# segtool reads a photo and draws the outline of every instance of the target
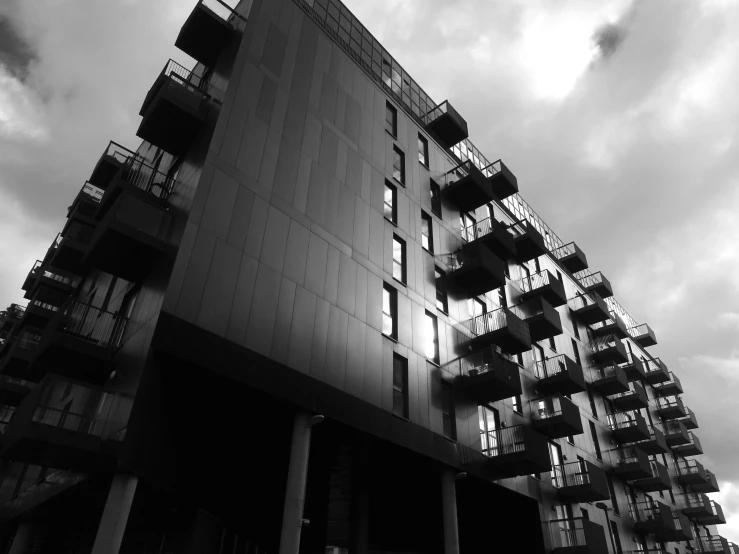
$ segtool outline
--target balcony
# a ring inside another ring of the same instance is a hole
[[[658,396],[672,396],[684,393],[679,378],[671,372],[669,372],[669,379],[665,381],[657,383],[653,385],[655,391]]]
[[[50,390],[63,390],[67,383],[52,378],[39,385],[19,406],[3,437],[2,456],[6,459],[65,470],[81,470],[90,471],[100,469],[101,463],[106,457],[110,468],[114,468],[112,455],[116,448],[114,444],[108,445],[106,439],[112,434],[111,423],[111,407],[116,404],[112,394],[90,389],[80,392],[66,404],[50,405]]]
[[[665,364],[658,358],[646,360],[645,375],[645,379],[651,384],[656,384],[666,382],[670,380],[670,373]]]
[[[657,344],[655,334],[647,324],[642,324],[629,329],[629,332],[632,337],[640,346],[645,347],[652,346]]]
[[[111,141],[105,151],[96,164],[89,179],[89,183],[95,187],[104,191],[113,180],[118,172],[129,159],[132,153],[130,150],[112,141]]]
[[[110,372],[109,364],[114,351],[121,345],[128,319],[118,314],[102,310],[76,300],[61,313],[45,332],[38,347],[38,355],[32,367],[34,376],[38,379],[48,372],[53,372],[78,381],[95,384],[103,384],[107,379]]]
[[[474,399],[479,403],[493,402],[513,397],[522,393],[520,369],[517,364],[504,358],[490,347],[473,353],[460,360],[461,375],[456,381],[457,386],[467,396]]]
[[[501,160],[498,160],[481,169],[488,179],[494,194],[500,200],[517,193],[518,189],[517,178]]]
[[[25,313],[25,306],[21,306],[17,304],[10,304],[7,310],[0,311],[0,338],[5,338],[8,334],[22,319]]]
[[[533,368],[535,375],[540,379],[535,389],[541,394],[546,395],[550,395],[558,393],[570,395],[587,390],[582,368],[574,360],[563,354],[561,354],[556,356],[548,358],[542,362],[535,362]]]
[[[71,293],[81,280],[79,276],[59,270],[39,260],[37,260],[33,267],[29,272],[23,284],[22,289],[26,291],[25,298],[30,299],[34,293],[37,286],[43,286],[50,289],[54,289],[67,295]]]
[[[686,445],[690,442],[690,437],[686,428],[681,422],[675,421],[667,421],[664,423],[665,437],[666,441],[669,446],[674,448],[675,446]]]
[[[693,540],[695,537],[693,530],[693,526],[687,516],[679,512],[673,512],[673,521],[674,531],[667,532],[662,534],[661,539],[670,542],[680,542]]]
[[[647,408],[649,403],[646,391],[645,392],[644,387],[637,382],[630,382],[628,391],[615,395],[610,399],[614,408],[622,412],[642,409],[643,408]]]
[[[645,365],[645,360],[641,359],[629,352],[627,352],[627,361],[620,365],[625,372],[629,381],[640,380],[644,378],[646,370]]]
[[[651,476],[643,479],[635,480],[634,484],[642,490],[646,492],[651,492],[664,491],[668,490],[672,487],[669,473],[666,467],[660,463],[654,460],[650,460]]]
[[[446,100],[429,111],[423,118],[427,128],[431,132],[449,148],[464,140],[469,136],[467,123],[455,109]]]
[[[713,512],[710,503],[710,499],[703,493],[692,492],[682,494],[679,504],[683,514],[696,521],[702,518],[711,516]]]
[[[35,327],[43,327],[59,310],[68,299],[68,295],[57,290],[51,289],[44,286],[39,286],[31,298],[26,308],[24,320],[24,324]]]
[[[526,425],[517,425],[496,430],[483,437],[482,453],[467,447],[458,447],[462,465],[483,466],[495,474],[497,478],[506,478],[550,471],[551,467],[549,452],[548,440],[542,435]]]
[[[0,375],[0,403],[4,405],[13,406],[18,406],[23,399],[30,393],[34,383],[5,375]]]
[[[692,459],[678,459],[676,463],[677,478],[678,482],[684,486],[702,485],[706,485],[710,484],[710,479],[706,471],[700,462]]]
[[[542,298],[555,308],[567,304],[566,296],[563,284],[547,270],[543,270],[530,276],[525,277],[514,284],[523,292],[522,299],[527,300],[534,298]]]
[[[558,500],[565,502],[590,502],[610,499],[606,475],[604,470],[587,461],[576,461],[552,467],[551,473]]]
[[[630,390],[628,380],[626,374],[623,369],[615,365],[605,365],[607,366],[595,367],[590,368],[591,382],[592,387],[604,396],[609,396],[626,392]]]
[[[481,295],[505,285],[505,267],[503,262],[487,248],[479,243],[473,243],[466,246],[452,255],[452,271],[447,277],[449,290],[458,295],[470,298]]]
[[[51,265],[63,271],[79,275],[84,274],[86,267],[83,262],[83,258],[94,232],[95,228],[92,226],[82,224],[76,221],[68,221],[63,230],[57,237],[51,246],[47,257]]]
[[[107,188],[101,200],[97,216],[99,221],[84,261],[97,268],[129,281],[137,281],[145,277],[160,259],[166,248],[166,240],[172,217],[168,212],[169,208],[168,200],[177,183],[166,175],[156,170],[139,159],[129,158]]]
[[[696,416],[693,411],[689,407],[685,407],[687,414],[686,416],[681,418],[677,418],[677,420],[683,423],[687,429],[691,430],[695,429],[699,427]]]
[[[600,296],[595,293],[589,293],[585,294],[579,294],[568,301],[571,310],[576,317],[583,323],[589,325],[607,320],[610,312],[605,302]]]
[[[599,364],[608,363],[620,364],[628,361],[628,354],[622,341],[616,335],[606,335],[594,339],[589,345],[592,352],[593,359]]]
[[[728,540],[718,535],[710,535],[708,536],[698,536],[693,542],[693,551],[702,554],[726,554],[730,552]]]
[[[665,504],[652,500],[648,502],[639,502],[631,507],[631,514],[636,532],[653,533],[659,536],[663,536],[676,530],[673,515],[671,509]]]
[[[521,264],[539,257],[547,253],[547,249],[543,237],[539,231],[528,221],[522,220],[506,228],[514,236],[514,244],[516,251],[516,261]]]
[[[650,434],[649,438],[638,443],[638,447],[648,454],[653,455],[668,453],[669,447],[663,432],[654,425],[650,425],[648,426]]]
[[[72,204],[68,209],[67,218],[70,220],[76,220],[83,224],[91,226],[95,226],[95,215],[98,209],[104,191],[88,182],[84,184],[81,190],[79,191]]]
[[[445,193],[449,201],[453,203],[461,212],[472,212],[481,206],[491,202],[495,199],[490,183],[480,169],[468,160],[448,172],[448,183],[445,189]]]
[[[569,271],[573,273],[579,272],[587,269],[588,265],[587,260],[585,255],[574,242],[573,242],[556,249],[551,252],[554,257]]]
[[[232,22],[237,16],[231,8],[219,0],[200,0],[186,20],[179,33],[175,42],[175,46],[199,62],[210,67],[214,66],[221,52],[233,37],[234,29]]]
[[[689,431],[688,432],[690,442],[686,444],[674,446],[673,449],[678,455],[683,457],[690,456],[694,456],[703,454],[702,446],[699,439],[696,435]]]
[[[664,419],[674,419],[687,416],[687,412],[679,396],[670,396],[668,397],[662,397],[657,399],[657,413]]]
[[[711,515],[709,516],[699,518],[699,523],[703,525],[717,525],[726,523],[726,519],[723,513],[721,506],[713,500],[709,500],[710,504]]]
[[[551,306],[546,300],[538,297],[518,306],[524,316],[524,320],[528,325],[532,342],[536,342],[562,335],[562,326],[560,316],[556,309]]]
[[[201,131],[211,104],[211,99],[206,82],[189,70],[170,59],[147,94],[139,114],[143,117],[136,135],[173,155],[183,154]]]
[[[487,248],[497,256],[503,260],[508,260],[514,258],[516,253],[513,237],[509,232],[505,230],[501,224],[493,218],[487,218],[463,230],[462,237],[471,244],[479,243]]]
[[[602,298],[607,298],[613,296],[613,292],[612,287],[609,281],[601,272],[589,273],[583,271],[575,275],[582,287],[588,292],[595,292]]]
[[[708,482],[706,483],[699,483],[692,485],[692,489],[697,492],[707,493],[716,492],[720,492],[720,490],[715,474],[709,470],[705,470]]]
[[[608,554],[608,542],[604,528],[600,525],[584,518],[554,520],[544,523],[545,534],[549,539],[553,554]]]
[[[613,335],[620,339],[626,338],[629,336],[627,330],[626,325],[622,320],[615,312],[611,311],[609,314],[609,318],[601,322],[596,323],[591,326],[594,335],[597,337]]]
[[[42,334],[42,330],[27,326],[24,326],[18,335],[12,338],[9,343],[5,345],[0,360],[0,372],[4,375],[23,379],[27,374],[27,369],[34,359],[38,352],[37,348],[40,342]]]
[[[638,412],[634,411],[622,412],[624,413],[608,414],[608,420],[609,428],[611,429],[613,438],[620,444],[627,443],[632,443],[649,439],[650,436],[649,429],[643,416]]]
[[[564,396],[554,395],[549,397],[532,401],[532,428],[552,439],[582,434],[583,430],[579,408]]]
[[[470,345],[474,348],[491,345],[496,345],[509,354],[523,353],[531,348],[531,340],[528,327],[517,308],[500,308],[493,311],[473,318],[461,324],[461,327],[470,338]]]
[[[650,477],[652,473],[648,456],[643,451],[636,447],[632,446],[631,447],[620,449],[616,451],[616,462],[613,468],[613,473],[624,480],[632,480]]]

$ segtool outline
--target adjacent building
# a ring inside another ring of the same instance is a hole
[[[725,520],[720,507],[705,494],[718,491],[717,477],[701,464],[698,419],[682,401],[682,383],[654,353],[655,333],[620,306],[605,275],[589,267],[586,255],[575,243],[562,241],[519,195],[515,169],[480,152],[469,139],[467,122],[448,101],[434,101],[339,0],[252,0],[231,8],[217,0],[199,0],[178,35],[176,45],[198,62],[192,69],[169,59],[143,99],[137,145],[108,144],[69,208],[65,226],[22,284],[27,306],[12,305],[0,318],[0,523],[0,553],[369,553],[550,552],[556,554],[739,552],[715,528]]]

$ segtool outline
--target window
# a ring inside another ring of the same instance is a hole
[[[613,512],[617,515],[620,515],[620,512],[618,504],[614,486],[612,478],[610,474],[606,473],[606,477],[610,496]]]
[[[578,327],[577,321],[573,321],[573,329],[575,337],[579,340],[580,340],[580,335]]]
[[[393,148],[393,178],[404,186],[405,182],[405,157],[403,152],[395,145]]]
[[[616,550],[616,554],[623,554],[622,544],[621,543],[619,534],[616,522],[611,520],[610,524],[611,528],[611,532],[615,545]]]
[[[382,332],[387,336],[393,338],[397,338],[397,291],[392,287],[386,284],[385,283],[383,291],[383,315]]]
[[[591,387],[588,386],[587,389],[588,396],[590,404],[591,413],[593,417],[597,419],[598,418],[595,400]]]
[[[488,456],[494,456],[498,454],[498,447],[497,432],[500,427],[499,414],[497,410],[486,406],[478,406],[479,426],[481,438],[482,453]]]
[[[393,137],[397,137],[397,110],[390,102],[386,102],[386,129]]]
[[[425,317],[426,346],[425,347],[427,359],[439,365],[439,347],[438,324],[436,316],[427,311]]]
[[[446,285],[446,277],[445,272],[437,267],[435,267],[436,302],[437,309],[444,313],[448,313],[448,299]]]
[[[404,418],[408,418],[408,389],[407,385],[408,379],[407,360],[398,354],[393,354],[393,414]]]
[[[463,213],[460,217],[461,229],[462,238],[470,242],[475,239],[475,232],[476,222],[474,218],[467,213]]]
[[[428,142],[426,138],[419,134],[418,137],[418,152],[419,162],[425,166],[429,168]]]
[[[499,306],[502,308],[506,308],[508,307],[505,289],[504,287],[500,287],[498,290],[498,296]]]
[[[556,270],[557,278],[560,282],[561,283],[563,283],[563,278],[561,272],[558,270]]]
[[[552,468],[551,472],[552,482],[553,486],[562,486],[564,483],[564,477],[562,465],[562,455],[561,448],[557,443],[549,442],[549,449],[550,461]]]
[[[589,421],[590,431],[592,441],[596,457],[600,461],[602,461],[602,456],[597,435],[595,424],[591,421]]]
[[[421,210],[421,224],[422,228],[421,232],[422,236],[422,245],[428,252],[433,253],[433,240],[432,221],[431,216]]]
[[[394,278],[402,283],[406,283],[406,242],[395,235],[393,235],[393,278]]]
[[[440,188],[439,184],[432,180],[430,182],[431,208],[432,212],[440,218],[442,217],[441,200],[441,195]]]
[[[471,319],[485,314],[487,311],[485,304],[477,298],[468,299],[468,308],[470,313]]]
[[[519,414],[522,414],[522,401],[521,396],[517,394],[513,397],[512,401],[513,411]]]
[[[441,382],[442,404],[443,433],[446,438],[453,440],[456,440],[456,431],[455,416],[453,392],[453,388],[448,382],[443,381]]]
[[[394,186],[387,182],[385,183],[384,198],[384,217],[393,223],[397,223],[397,190]]]
[[[543,369],[543,363],[545,359],[543,348],[537,344],[533,344],[532,349],[534,356],[534,361],[540,363]]]
[[[580,509],[581,515],[583,519],[589,521],[589,515],[588,511],[584,508],[581,507]]]
[[[573,350],[575,361],[576,361],[578,365],[582,367],[582,364],[580,355],[577,343],[574,339],[571,339],[571,343]]]
[[[552,351],[557,352],[556,345],[555,341],[553,337],[549,337],[548,342],[549,342],[549,346]]]
[[[566,439],[568,443],[574,446],[575,444],[574,440],[574,436],[572,435],[568,435]]]
[[[524,362],[523,361],[523,355],[522,353],[518,353],[516,356],[517,361],[518,365],[523,366]]]

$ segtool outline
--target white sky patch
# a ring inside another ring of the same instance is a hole
[[[709,493],[708,496],[720,505],[726,519],[726,524],[719,526],[719,534],[731,542],[739,543],[739,486],[732,482],[719,480],[720,493]]]
[[[47,130],[42,123],[42,113],[34,94],[16,78],[8,73],[4,66],[0,63],[0,136],[14,138],[40,140],[47,136]]]
[[[739,331],[739,313],[733,312],[725,312],[727,313],[722,313],[717,316],[716,321],[712,325],[713,327],[723,329],[734,329]]]

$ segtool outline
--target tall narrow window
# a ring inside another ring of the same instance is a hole
[[[441,202],[441,197],[440,188],[439,184],[432,180],[430,182],[430,186],[431,206],[432,212],[440,218],[442,217]]]
[[[610,520],[610,524],[612,536],[614,541],[616,550],[616,554],[623,554],[622,544],[621,543],[618,529],[616,521]]]
[[[383,290],[383,312],[382,333],[392,338],[397,338],[397,291],[389,285],[385,284]]]
[[[446,276],[445,272],[437,267],[435,267],[436,302],[437,309],[444,313],[448,313],[448,299],[446,285]]]
[[[556,347],[556,343],[554,339],[554,337],[549,337],[548,340],[550,349],[555,352],[557,351]]]
[[[419,162],[425,166],[429,168],[428,153],[428,140],[420,134],[418,136],[418,150]]]
[[[592,416],[597,419],[598,418],[595,400],[592,389],[589,385],[587,389],[588,396],[590,404],[591,412]]]
[[[613,480],[610,474],[606,472],[606,477],[613,511],[616,515],[620,515],[620,512],[615,491]]]
[[[386,129],[393,137],[397,137],[397,110],[390,102],[386,102]]]
[[[398,354],[393,354],[393,414],[397,415],[404,418],[408,418],[408,375],[407,360]]]
[[[393,235],[393,277],[402,283],[406,283],[406,242],[395,235]]]
[[[387,182],[386,181],[384,192],[384,217],[393,223],[397,223],[397,190],[394,186]]]
[[[602,461],[602,456],[599,443],[596,429],[595,424],[591,421],[589,421],[590,431],[594,449],[596,456],[599,461]]]
[[[441,384],[442,406],[443,433],[446,438],[453,440],[456,440],[456,433],[455,410],[453,392],[453,387],[448,383],[442,380]]]
[[[505,289],[505,287],[500,287],[498,290],[498,298],[499,306],[502,308],[506,308],[508,307],[506,294]]]
[[[405,184],[405,155],[397,146],[393,146],[393,178],[404,186]]]
[[[470,314],[472,318],[480,316],[487,312],[486,306],[483,302],[476,298],[468,299],[468,307]]]
[[[494,456],[498,455],[498,439],[497,432],[500,427],[499,414],[496,409],[485,406],[478,406],[479,426],[481,438],[482,453],[488,456]]]
[[[582,367],[582,364],[578,346],[577,342],[573,339],[571,339],[571,343],[573,350],[575,361],[576,361],[578,365]]]
[[[517,394],[512,397],[512,405],[513,411],[519,414],[522,414],[522,400],[520,395]]]
[[[421,211],[421,225],[422,247],[432,254],[434,250],[433,245],[432,220],[430,215],[423,211]]]
[[[475,238],[475,234],[476,222],[473,217],[466,213],[462,213],[460,217],[461,229],[462,237],[469,242],[473,241]]]
[[[439,365],[439,345],[438,322],[436,316],[427,311],[425,314],[425,321],[426,345],[425,347],[427,359]]]
[[[561,448],[557,443],[549,442],[549,447],[550,461],[552,468],[551,473],[553,486],[560,487],[564,485],[564,477],[562,465],[562,455]]]
[[[575,337],[579,340],[581,339],[578,326],[577,321],[573,321],[573,329]]]

